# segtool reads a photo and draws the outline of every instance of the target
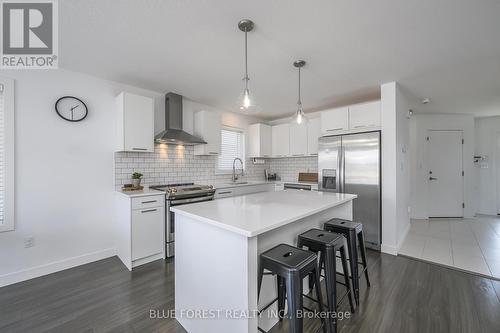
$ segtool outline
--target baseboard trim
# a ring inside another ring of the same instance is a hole
[[[404,241],[410,230],[411,224],[412,223],[408,223],[404,231],[402,236],[398,241],[397,251],[399,252],[400,248],[401,248],[402,244]]]
[[[0,287],[9,285],[42,276],[60,271],[78,266],[100,260],[111,257],[116,255],[116,251],[113,247],[109,249],[107,249],[70,258],[46,264],[15,272],[9,273],[4,275],[0,275]]]
[[[383,253],[392,255],[397,256],[398,252],[398,249],[394,246],[387,245],[381,244],[381,252]]]

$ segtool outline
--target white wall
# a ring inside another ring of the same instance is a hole
[[[15,79],[16,151],[16,218],[14,231],[0,233],[0,286],[83,263],[114,255],[114,242],[111,230],[113,214],[113,152],[115,145],[115,97],[122,89],[156,97],[155,107],[161,108],[161,95],[77,73],[61,70],[43,71],[4,71],[0,75]],[[83,122],[71,123],[63,120],[54,112],[54,102],[63,95],[74,95],[84,100],[89,108],[89,116]],[[34,247],[24,249],[24,240],[28,237],[34,237]]]
[[[499,161],[500,157],[498,153],[498,142],[500,134],[500,117],[475,118],[475,146],[474,155],[481,156],[485,156],[488,158],[482,163],[484,168],[475,167],[475,171],[477,179],[477,213],[491,215],[496,215],[499,207],[497,206],[499,201],[498,194],[498,175]]]
[[[409,103],[397,82],[391,82],[381,85],[381,111],[382,141],[382,251],[391,254],[396,254],[409,229],[409,217],[408,213],[410,186],[409,175],[409,158],[408,154],[409,138],[409,121],[407,117],[409,108]]]
[[[411,214],[412,218],[420,219],[424,219],[428,218],[428,184],[427,143],[426,139],[428,130],[462,130],[464,139],[463,156],[463,162],[465,175],[464,180],[464,198],[465,202],[464,217],[474,217],[476,210],[475,189],[473,160],[474,150],[474,119],[472,115],[434,114],[417,114],[412,117],[410,141],[411,153]]]

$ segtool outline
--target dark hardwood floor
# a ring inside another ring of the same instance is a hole
[[[149,309],[167,310],[174,308],[174,266],[172,262],[158,261],[138,268],[131,274],[115,257],[6,287],[0,289],[0,332],[158,332],[185,333],[181,326],[173,319],[149,319]],[[351,318],[342,320],[339,325],[339,332],[500,332],[500,282],[411,259],[391,256],[369,251],[369,264],[372,287],[367,289],[363,278],[361,285],[361,306]],[[272,333],[287,333],[287,320],[273,328]],[[313,332],[319,322],[312,320],[306,322],[306,332]],[[346,301],[341,308],[349,310]]]

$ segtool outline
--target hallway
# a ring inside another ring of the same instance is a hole
[[[500,218],[493,216],[479,215],[473,219],[446,219],[412,220],[410,230],[397,254],[447,266],[489,277],[500,279]]]

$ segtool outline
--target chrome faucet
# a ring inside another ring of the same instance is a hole
[[[233,183],[237,181],[238,180],[238,176],[236,175],[236,171],[235,164],[237,160],[240,161],[241,167],[241,177],[245,176],[244,175],[243,165],[243,161],[239,158],[238,157],[233,160],[233,164],[232,181]]]

